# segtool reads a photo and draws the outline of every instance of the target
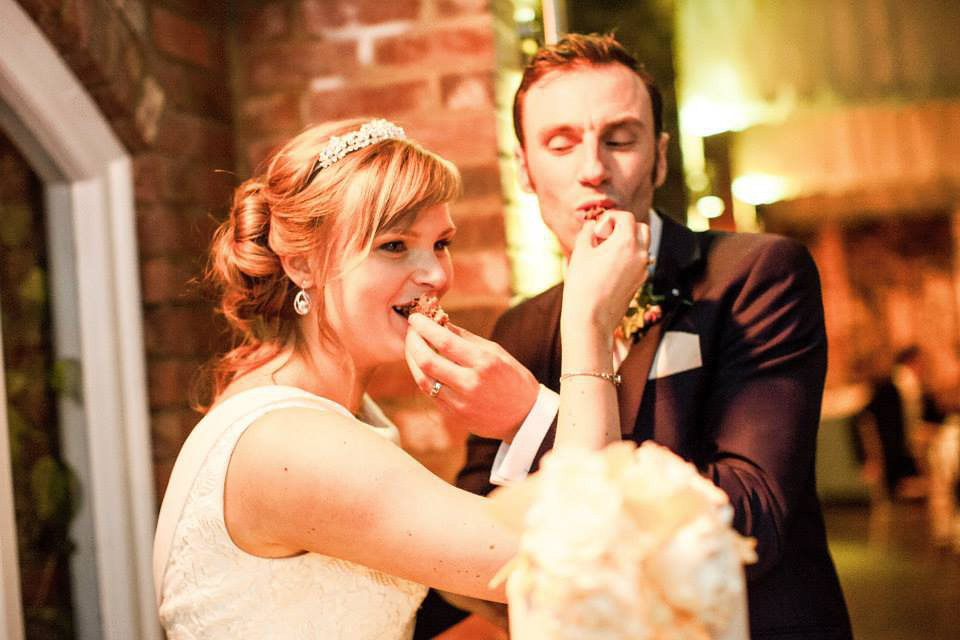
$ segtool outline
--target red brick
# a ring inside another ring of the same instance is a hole
[[[425,80],[398,84],[373,87],[352,88],[314,93],[310,100],[309,115],[311,121],[323,121],[355,116],[376,115],[391,116],[416,110],[427,104],[430,98],[429,88]]]
[[[18,3],[21,7],[34,21],[38,22],[47,18],[59,10],[61,4],[61,0],[18,0]]]
[[[178,14],[207,25],[220,29],[225,27],[228,10],[232,9],[233,2],[225,2],[221,0],[200,2],[196,0],[164,0],[164,4],[175,10]],[[262,0],[254,0],[254,4],[259,4]],[[129,3],[131,0],[120,0]]]
[[[216,335],[217,331],[212,308],[205,305],[195,306],[170,306],[148,309],[145,313],[145,348],[149,356],[184,356],[198,358],[214,355],[217,347]]]
[[[174,408],[157,411],[151,417],[151,432],[153,444],[153,454],[155,459],[173,462],[187,436],[200,418],[199,414],[191,410]]]
[[[110,120],[110,126],[129,153],[134,154],[147,151],[148,146],[132,114],[130,117],[122,118],[114,118]]]
[[[232,132],[228,124],[167,109],[160,120],[155,145],[157,150],[170,153],[181,158],[211,160],[223,166],[232,165]]]
[[[397,20],[413,20],[419,16],[421,0],[354,0],[350,6],[356,9],[356,18],[362,23],[369,24]]]
[[[69,39],[69,35],[61,32],[61,36],[68,40],[60,48],[65,51],[78,50],[83,50],[90,56],[99,73],[107,81],[124,74],[122,70],[122,58],[123,42],[129,42],[125,28],[113,12],[101,7],[94,13],[97,26],[89,31],[87,41],[82,43]],[[88,83],[90,79],[84,78]]]
[[[455,277],[452,292],[460,296],[491,295],[508,295],[510,290],[511,275],[505,254],[501,251],[491,251],[459,252],[453,251],[453,258]]]
[[[246,151],[244,155],[246,166],[242,168],[243,175],[248,176],[252,175],[258,172],[263,162],[267,159],[286,141],[286,137],[277,137],[252,141],[246,145]]]
[[[267,91],[285,88],[301,89],[312,79],[318,76],[337,75],[347,73],[356,65],[356,42],[285,42],[257,48],[240,67],[245,68],[245,81],[247,88],[253,91]]]
[[[189,387],[191,381],[195,379],[200,365],[199,361],[182,359],[149,359],[148,364],[148,385],[150,406],[155,409],[163,407],[184,407],[188,406],[190,392]]]
[[[401,122],[409,135],[431,150],[450,160],[459,166],[470,164],[496,163],[498,154],[494,110],[463,111],[451,112],[443,110],[429,110],[420,113],[405,115]]]
[[[143,299],[145,303],[183,302],[197,296],[189,284],[201,274],[198,266],[183,258],[175,259],[163,257],[144,260],[141,266]]]
[[[177,172],[179,189],[175,194],[171,194],[173,199],[179,202],[185,202],[213,209],[223,209],[229,206],[237,180],[235,176],[229,167],[200,164],[188,164]]]
[[[375,59],[378,64],[396,64],[394,65],[421,63],[429,59],[433,53],[434,41],[433,34],[413,34],[379,39],[376,43],[375,50]]]
[[[480,73],[447,75],[441,78],[441,97],[444,108],[450,110],[481,108],[494,108],[494,79],[492,71]]]
[[[497,164],[490,164],[485,166],[469,166],[460,168],[463,185],[463,192],[462,197],[465,199],[482,197],[501,193],[500,171]]]
[[[182,255],[205,256],[217,223],[204,207],[185,211],[184,207],[161,204],[143,204],[138,207],[137,220],[137,237],[141,258],[152,258],[171,255]]]
[[[65,39],[72,41],[74,47],[85,46],[88,41],[91,28],[93,27],[90,3],[84,0],[66,0],[61,5],[60,14],[61,22],[60,26]],[[109,24],[112,29],[119,25],[114,21]]]
[[[193,63],[200,66],[210,67],[213,57],[212,50],[214,45],[204,28],[195,22],[170,12],[160,7],[154,7],[152,13],[152,31],[153,41],[159,49],[179,59]]]
[[[506,246],[504,220],[501,211],[494,211],[486,216],[474,216],[464,219],[457,219],[454,207],[454,218],[457,230],[452,247],[454,254],[462,252],[470,252],[482,249],[504,251]]]
[[[238,27],[240,43],[244,46],[254,43],[266,41],[287,36],[290,28],[288,17],[288,8],[285,2],[269,2],[255,8],[251,11],[242,13],[238,21]]]
[[[492,68],[494,45],[492,27],[465,27],[454,29],[437,30],[424,33],[405,34],[378,40],[375,49],[375,61],[380,64],[408,65],[413,64],[454,65],[462,59],[488,58]]]
[[[173,469],[174,461],[172,457],[167,455],[159,456],[154,451],[153,460],[153,478],[155,490],[155,495],[159,497],[164,495]]]
[[[171,86],[167,90],[167,97],[173,99],[171,94],[180,91],[185,91],[184,101],[185,105],[190,112],[210,118],[214,118],[229,123],[231,115],[231,93],[227,85],[226,77],[221,73],[212,73],[206,70],[193,67],[186,67],[182,73],[184,84]]]
[[[434,46],[446,56],[461,54],[476,57],[486,56],[491,58],[491,65],[494,52],[494,35],[492,25],[481,28],[463,28],[440,31],[435,33],[436,40]]]
[[[157,202],[163,198],[166,192],[166,185],[168,184],[171,167],[168,159],[155,153],[139,154],[133,158],[134,190],[135,197],[137,202]]]
[[[184,65],[158,55],[152,55],[149,60],[150,73],[164,90],[167,107],[229,122],[231,110],[231,98],[224,75],[196,67]]]
[[[498,192],[486,196],[466,199],[462,198],[454,202],[451,208],[454,221],[459,225],[470,220],[472,218],[486,218],[490,216],[497,216],[502,217],[504,209],[504,201],[502,193]]]
[[[347,21],[347,16],[343,10],[343,5],[338,2],[331,2],[327,0],[302,0],[299,4],[300,17],[308,35],[322,35],[323,31],[345,25]]]
[[[246,98],[239,108],[239,119],[245,135],[261,135],[275,133],[289,134],[298,130],[302,127],[299,96],[294,93],[275,93]]]
[[[172,207],[162,204],[143,204],[138,207],[137,221],[138,250],[141,257],[149,258],[172,254],[178,254],[194,247],[193,243],[189,242],[190,234],[188,230],[189,222],[183,214],[181,207]]]
[[[445,16],[490,12],[490,0],[437,0],[437,7],[440,14]]]
[[[121,82],[102,84],[89,89],[90,95],[104,116],[109,120],[128,118],[132,116],[132,110],[135,106],[135,94],[133,88],[129,84]]]

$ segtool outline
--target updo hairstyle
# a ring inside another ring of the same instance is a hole
[[[280,257],[311,256],[316,267],[310,286],[319,290],[368,255],[375,236],[382,230],[407,227],[423,209],[449,202],[460,193],[460,176],[453,164],[409,140],[385,140],[351,152],[327,168],[319,168],[316,157],[330,137],[357,130],[367,119],[352,119],[309,127],[286,143],[267,160],[265,169],[236,188],[229,216],[214,234],[206,278],[219,292],[219,308],[233,332],[233,348],[212,364],[214,399],[236,377],[268,361],[287,346],[299,347],[302,338],[292,300],[303,283],[292,282],[284,271]],[[323,311],[323,295],[313,295],[311,303],[317,310],[321,339],[334,340]]]

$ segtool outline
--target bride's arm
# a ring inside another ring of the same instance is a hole
[[[646,278],[648,260],[649,230],[644,224],[639,227],[630,213],[623,211],[607,211],[595,221],[587,221],[576,239],[564,285],[561,320],[562,363],[560,403],[554,448],[577,447],[598,449],[620,438],[620,424],[612,356],[614,330],[625,312],[630,299]]]
[[[224,502],[225,520],[232,539],[243,550],[260,556],[288,556],[304,550],[341,558],[436,588],[488,600],[506,602],[502,586],[492,589],[487,585],[499,569],[516,554],[517,536],[492,515],[485,498],[457,489],[435,476],[402,450],[351,418],[310,409],[294,408],[270,412],[248,428],[236,446],[227,473]]]

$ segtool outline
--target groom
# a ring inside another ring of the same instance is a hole
[[[536,54],[526,68],[513,105],[522,182],[537,195],[543,219],[569,257],[577,230],[596,207],[628,210],[650,227],[650,251],[656,267],[637,302],[644,326],[626,326],[615,340],[617,354],[612,365],[623,378],[618,390],[623,438],[639,442],[651,438],[692,462],[730,497],[737,530],[756,539],[759,562],[747,568],[751,636],[757,638],[845,640],[852,637],[846,608],[827,545],[824,524],[814,484],[814,456],[826,362],[826,343],[819,278],[814,264],[803,246],[778,236],[690,231],[652,208],[653,191],[665,181],[668,134],[662,131],[660,93],[649,76],[612,36],[571,35]],[[459,380],[445,364],[449,344],[417,363],[425,385],[444,380],[432,393],[447,412],[490,438],[471,437],[458,485],[480,494],[523,477],[552,445],[561,367],[559,324],[562,284],[510,309],[499,321],[492,337],[506,352],[478,344],[460,344],[453,360],[470,365]]]

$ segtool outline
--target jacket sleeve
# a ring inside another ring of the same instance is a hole
[[[550,375],[549,366],[553,346],[549,338],[556,333],[560,315],[553,307],[560,299],[559,291],[552,290],[547,293],[525,302],[505,312],[495,325],[491,339],[498,343],[522,364],[529,369],[540,383],[556,390],[554,383],[549,380]],[[485,496],[496,487],[490,483],[490,475],[501,441],[470,435],[467,440],[466,462],[457,479],[457,487]],[[553,424],[538,453],[552,446]]]
[[[757,540],[758,563],[747,568],[748,578],[758,578],[779,562],[793,526],[804,527],[811,517],[819,518],[814,479],[814,459],[826,365],[826,339],[819,276],[809,253],[801,244],[776,236],[772,242],[765,243],[718,302],[720,309],[729,309],[729,319],[722,328],[715,360],[708,364],[715,370],[710,387],[705,390],[703,456],[697,456],[705,474],[727,493],[734,507],[734,527]]]

